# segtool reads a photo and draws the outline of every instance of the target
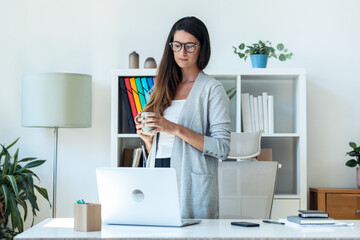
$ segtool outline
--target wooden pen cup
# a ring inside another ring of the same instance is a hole
[[[85,203],[87,204],[79,204],[75,203],[74,206],[74,230],[77,231],[101,231],[101,204]]]

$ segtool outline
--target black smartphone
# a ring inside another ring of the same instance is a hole
[[[237,226],[248,227],[258,227],[261,226],[257,223],[247,222],[231,222],[231,225]]]

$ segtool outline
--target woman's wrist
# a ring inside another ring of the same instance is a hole
[[[147,152],[150,152],[151,148],[152,148],[153,138],[150,139],[152,140],[146,141],[145,140],[145,144]]]
[[[178,124],[175,124],[174,130],[174,134],[175,136],[180,137],[180,136],[183,126]]]

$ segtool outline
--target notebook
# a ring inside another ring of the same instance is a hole
[[[101,205],[102,221],[108,224],[143,225],[181,227],[196,224],[201,222],[201,220],[192,219],[182,220],[181,216],[175,168],[114,168],[106,167],[96,169],[97,184],[99,201]]]
[[[297,216],[288,216],[287,219],[288,221],[303,225],[321,225],[326,224],[328,225],[335,224],[335,220],[332,218],[304,218]]]
[[[328,213],[324,212],[325,211],[313,210],[298,210],[299,212],[299,217],[306,218],[327,218],[329,217]]]

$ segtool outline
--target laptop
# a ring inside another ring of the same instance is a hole
[[[102,218],[103,222],[109,224],[141,225],[181,227],[196,224],[201,222],[201,220],[192,219],[182,220],[181,216],[176,175],[175,169],[171,168],[118,168],[102,167],[96,169],[96,173],[98,189],[98,195],[101,206]]]

